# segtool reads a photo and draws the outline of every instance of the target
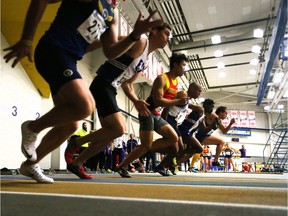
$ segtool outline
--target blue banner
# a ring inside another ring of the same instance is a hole
[[[247,128],[231,128],[227,133],[226,135],[235,136],[251,136],[251,129]]]

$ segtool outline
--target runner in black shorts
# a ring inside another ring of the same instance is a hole
[[[102,150],[106,145],[116,138],[123,135],[126,131],[126,127],[124,119],[120,109],[117,104],[116,97],[118,88],[121,87],[130,100],[134,103],[135,107],[141,116],[147,116],[150,112],[147,107],[149,104],[143,100],[139,99],[135,92],[134,93],[133,83],[148,64],[148,57],[155,49],[162,48],[169,42],[171,31],[170,26],[164,23],[150,30],[150,34],[148,39],[144,38],[139,39],[131,48],[131,49],[116,59],[106,61],[97,71],[97,75],[89,87],[96,102],[97,111],[102,128],[86,136],[77,138],[67,146],[65,153],[65,157],[68,169],[73,172],[81,178],[83,178],[75,171],[79,167],[81,167],[85,161]],[[89,147],[74,160],[72,161],[74,153],[82,144],[90,141]],[[131,177],[124,167],[116,171],[123,177]],[[147,20],[151,19],[152,15],[147,19]]]

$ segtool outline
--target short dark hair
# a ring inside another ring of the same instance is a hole
[[[175,63],[180,64],[181,61],[185,61],[188,62],[189,60],[187,56],[185,54],[181,53],[180,54],[176,53],[172,53],[172,56],[170,58],[170,69],[173,68],[173,67]]]
[[[223,112],[226,112],[224,111],[228,108],[224,106],[221,106],[217,108],[215,112],[217,115]]]
[[[209,99],[205,99],[203,103],[203,106],[210,106],[215,104],[215,102],[213,100]]]
[[[163,24],[155,28],[160,31],[166,28],[170,30],[171,31],[172,31],[172,27],[167,23],[163,23]]]

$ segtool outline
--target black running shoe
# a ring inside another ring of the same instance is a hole
[[[155,170],[157,172],[163,176],[171,176],[165,171],[164,167],[161,167],[158,165]]]
[[[221,167],[221,165],[217,160],[216,162],[212,162],[212,166]]]
[[[117,171],[119,175],[124,178],[131,178],[131,177],[128,171],[123,167],[122,168],[116,167],[116,173]]]

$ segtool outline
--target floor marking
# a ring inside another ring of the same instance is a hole
[[[5,194],[26,195],[44,196],[57,197],[61,197],[76,198],[95,199],[123,201],[140,202],[162,203],[181,204],[197,205],[210,206],[232,207],[241,208],[265,209],[278,210],[283,210],[287,211],[287,207],[281,206],[272,206],[255,204],[249,204],[243,203],[245,204],[229,203],[214,202],[188,201],[175,200],[163,199],[157,199],[135,198],[117,197],[103,196],[81,195],[75,195],[47,193],[43,193],[13,192],[7,192],[1,191],[0,194]]]

